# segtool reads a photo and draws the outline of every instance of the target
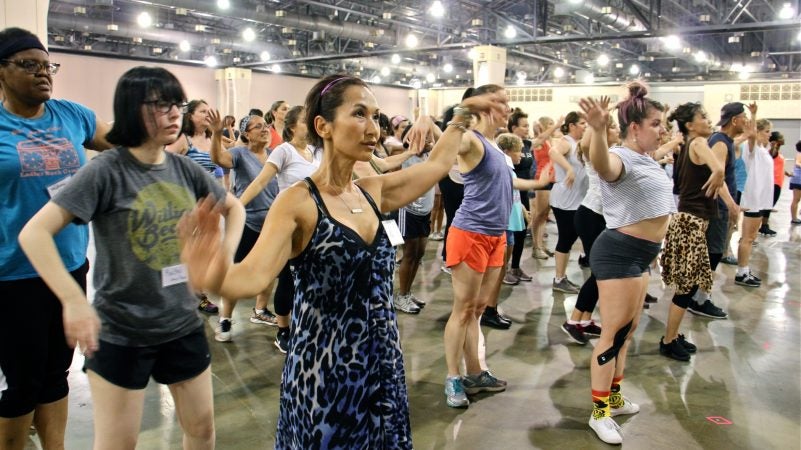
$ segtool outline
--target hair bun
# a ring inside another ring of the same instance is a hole
[[[648,93],[648,87],[643,82],[637,81],[633,81],[628,86],[629,94],[631,98],[644,98]]]

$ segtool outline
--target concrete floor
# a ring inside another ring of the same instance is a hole
[[[723,265],[718,269],[713,294],[714,302],[729,312],[729,320],[715,321],[687,314],[682,332],[700,348],[689,364],[660,357],[657,344],[663,332],[671,293],[664,291],[658,276],[653,277],[649,291],[660,298],[643,316],[629,358],[623,390],[642,409],[639,414],[619,419],[627,448],[801,449],[801,365],[799,313],[801,308],[801,226],[791,227],[787,211],[791,194],[786,189],[771,221],[779,236],[759,239],[751,265],[764,280],[762,288],[750,289],[734,285],[735,267]],[[571,343],[560,329],[577,296],[552,293],[553,259],[542,262],[531,259],[527,249],[521,267],[536,277],[533,282],[502,288],[501,309],[515,322],[509,331],[486,329],[488,363],[495,373],[510,382],[507,392],[476,397],[468,410],[448,409],[442,393],[445,370],[442,336],[451,305],[452,291],[449,277],[439,271],[438,244],[431,242],[413,292],[430,303],[418,317],[399,313],[399,323],[405,355],[414,444],[417,449],[450,449],[606,448],[586,426],[590,411],[589,372],[590,344],[584,347]],[[212,350],[218,449],[273,448],[283,356],[272,345],[275,329],[249,323],[247,317],[253,301],[240,303],[235,313],[234,342],[223,344],[213,341],[212,317],[207,330]],[[152,382],[148,388],[139,449],[177,449],[182,444],[169,390]],[[92,441],[92,407],[86,377],[79,370],[83,359],[77,355],[70,379],[72,387],[66,449],[89,449]],[[574,251],[568,271],[574,282],[589,275],[578,268]],[[551,249],[556,230],[549,224]],[[39,446],[33,435],[30,448]]]

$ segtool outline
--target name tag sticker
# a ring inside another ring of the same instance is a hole
[[[161,270],[162,282],[162,287],[167,287],[178,284],[182,283],[186,283],[188,280],[187,270],[185,264],[180,264],[172,266],[166,267]]]
[[[405,242],[397,224],[394,220],[383,220],[382,224],[387,234],[389,239],[392,246],[397,246],[401,245]]]
[[[72,176],[68,176],[55,183],[48,186],[47,189],[50,198],[52,198],[61,190],[67,185]]]

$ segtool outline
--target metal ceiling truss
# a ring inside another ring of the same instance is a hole
[[[465,49],[481,43],[507,47],[510,77],[516,69],[547,76],[551,67],[561,66],[569,70],[585,70],[603,76],[619,77],[628,67],[599,69],[594,62],[598,54],[605,53],[615,62],[638,62],[643,70],[676,78],[702,75],[721,78],[729,76],[726,69],[695,62],[688,53],[670,54],[654,44],[657,38],[677,34],[693,51],[701,50],[725,62],[752,60],[765,72],[792,72],[797,70],[793,43],[800,27],[798,20],[780,21],[770,0],[587,0],[575,5],[562,0],[442,0],[448,13],[438,20],[426,13],[432,0],[230,0],[231,8],[221,11],[214,0],[51,0],[49,22],[52,46],[76,52],[104,52],[109,55],[161,59],[198,64],[204,55],[215,53],[223,64],[261,69],[270,64],[283,64],[285,73],[300,73],[314,76],[344,70],[371,73],[386,67],[395,69],[394,81],[409,81],[409,77],[435,70],[446,61],[465,73],[472,65]],[[145,9],[154,16],[155,27],[143,30],[135,25],[135,16]],[[259,37],[250,43],[243,42],[240,32],[250,25]],[[417,35],[419,47],[408,50],[402,43],[409,32]],[[192,43],[193,51],[181,54],[176,47],[183,39]],[[399,66],[388,63],[389,55],[400,54],[406,59]],[[512,26],[519,36],[511,40],[502,36],[505,27]],[[272,57],[268,63],[260,60],[259,55],[266,50]],[[739,46],[726,41],[731,36],[739,36]],[[84,7],[85,14],[78,13],[75,7]],[[671,67],[680,67],[680,73],[671,72]],[[196,26],[204,26],[206,31],[196,31]],[[118,30],[107,27],[114,22]]]

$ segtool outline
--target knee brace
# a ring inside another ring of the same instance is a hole
[[[602,366],[603,365],[616,358],[620,350],[625,343],[628,335],[633,325],[633,320],[619,330],[615,334],[612,347],[600,354],[597,358],[598,364]]]
[[[672,303],[679,307],[686,310],[690,303],[693,294],[674,294],[672,299]]]

